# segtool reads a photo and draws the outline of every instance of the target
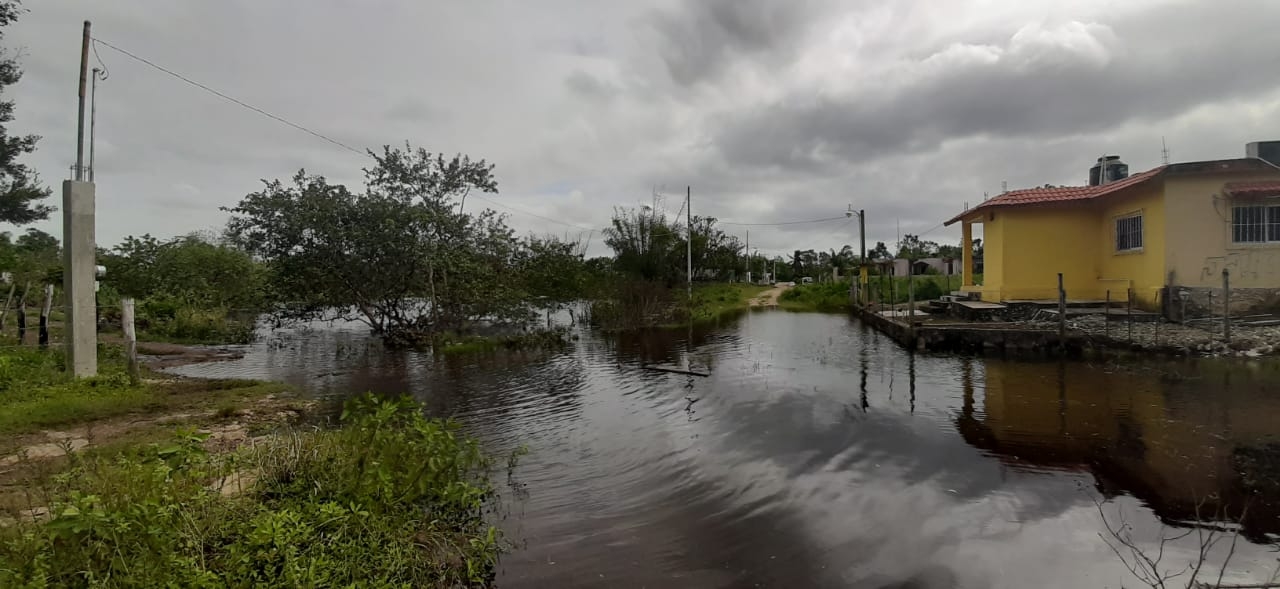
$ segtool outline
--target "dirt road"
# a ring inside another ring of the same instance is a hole
[[[749,306],[753,308],[760,307],[776,307],[778,304],[778,299],[780,295],[791,287],[785,284],[779,284],[768,290],[763,292],[749,301]]]

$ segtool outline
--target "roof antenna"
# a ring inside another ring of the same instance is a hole
[[[1002,180],[1002,194],[1008,192],[1007,185],[1007,180]]]
[[[1170,153],[1164,136],[1162,136],[1162,151],[1161,149],[1162,157],[1162,161],[1164,165],[1168,165],[1170,162],[1169,153]]]

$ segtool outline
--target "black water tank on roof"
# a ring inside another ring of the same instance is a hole
[[[1120,160],[1120,156],[1112,156],[1099,157],[1097,163],[1089,169],[1089,186],[1096,186],[1102,184],[1109,183],[1129,177],[1128,166]],[[1105,166],[1105,178],[1103,175],[1104,164]]]
[[[1280,141],[1260,141],[1246,144],[1246,156],[1250,158],[1255,158],[1264,160],[1274,165],[1280,165]]]

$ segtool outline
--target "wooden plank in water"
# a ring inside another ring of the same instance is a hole
[[[708,377],[710,373],[705,373],[688,370],[647,365],[641,365],[641,368],[649,370],[664,372],[669,373],[689,375],[703,377]]]

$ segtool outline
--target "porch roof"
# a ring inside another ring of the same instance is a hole
[[[1229,182],[1224,185],[1224,190],[1229,196],[1238,197],[1271,197],[1280,196],[1280,180],[1270,180],[1266,181],[1242,182]]]

